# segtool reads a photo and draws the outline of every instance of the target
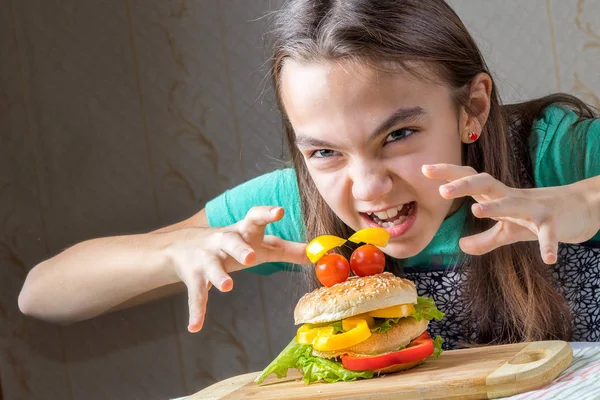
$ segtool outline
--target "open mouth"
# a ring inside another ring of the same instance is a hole
[[[390,233],[391,237],[398,237],[404,235],[414,224],[417,218],[418,204],[414,201],[383,211],[375,212],[361,213],[361,216],[368,226],[375,227],[381,227],[385,229]]]
[[[372,213],[367,214],[370,219],[377,224],[382,227],[387,228],[402,224],[412,215],[415,209],[416,203],[413,201],[394,208],[389,209],[384,211]]]

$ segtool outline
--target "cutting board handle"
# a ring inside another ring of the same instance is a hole
[[[573,350],[567,342],[561,341],[543,341],[530,343],[511,359],[489,375],[486,379],[486,385],[488,389],[488,398],[493,398],[509,396],[525,391],[537,389],[544,384],[539,376],[549,376],[553,379],[570,364],[573,358]]]

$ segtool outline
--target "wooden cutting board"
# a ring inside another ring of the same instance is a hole
[[[423,364],[411,370],[369,379],[351,382],[304,384],[300,373],[289,369],[287,378],[277,379],[273,374],[260,385],[256,385],[253,381],[260,373],[256,372],[230,378],[210,386],[188,398],[189,400],[210,399],[397,399],[435,399],[460,398],[461,400],[495,398],[518,394],[539,388],[550,382],[569,366],[573,358],[573,351],[568,343],[561,341],[543,341],[535,342],[446,351],[437,359],[430,358]]]

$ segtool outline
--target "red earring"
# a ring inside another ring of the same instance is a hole
[[[478,135],[476,132],[472,131],[471,133],[470,131],[468,138],[469,136],[469,140],[471,140],[473,142],[477,140],[479,136]]]

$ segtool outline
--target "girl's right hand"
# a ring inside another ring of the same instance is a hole
[[[287,241],[277,237],[263,234],[267,224],[280,220],[285,213],[282,207],[259,206],[251,208],[244,219],[233,225],[216,228],[185,228],[170,232],[169,244],[166,250],[172,266],[179,279],[187,286],[189,310],[189,332],[197,332],[202,328],[205,316],[208,292],[212,285],[224,292],[230,291],[234,284],[228,273],[267,262],[285,262],[297,264],[310,264],[305,252],[306,244]]]

